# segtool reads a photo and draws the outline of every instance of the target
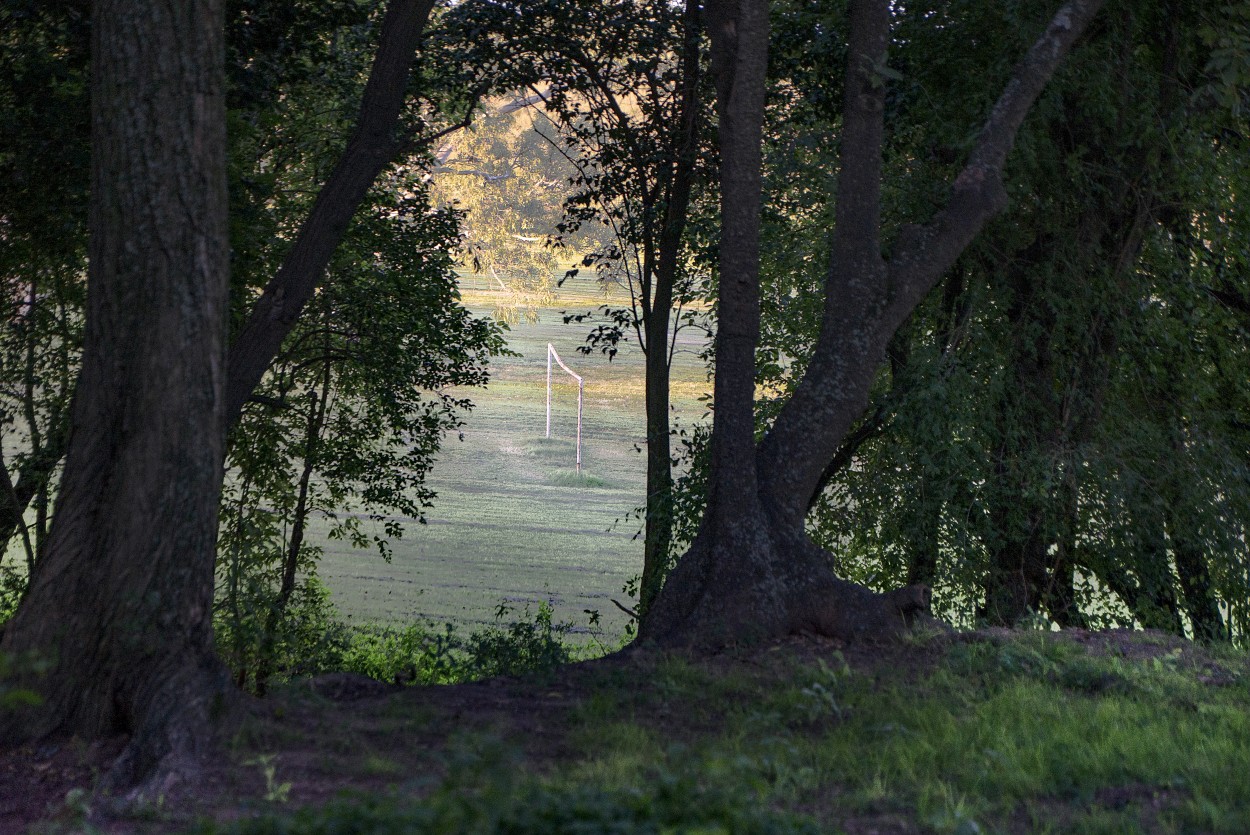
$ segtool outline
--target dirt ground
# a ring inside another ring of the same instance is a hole
[[[250,700],[242,723],[195,779],[173,784],[162,798],[123,817],[102,816],[91,795],[95,782],[125,745],[122,738],[92,742],[66,738],[0,752],[0,833],[79,831],[88,820],[100,832],[180,832],[205,817],[226,821],[263,811],[320,804],[345,792],[387,792],[402,784],[408,792],[435,785],[445,772],[448,745],[475,732],[516,745],[528,773],[540,773],[575,754],[566,741],[569,711],[590,698],[605,680],[621,682],[647,681],[647,671],[661,660],[654,652],[632,651],[562,668],[546,676],[523,680],[505,678],[448,686],[399,687],[350,674],[331,674],[278,687],[266,700]],[[804,662],[843,660],[860,675],[898,677],[900,670],[920,677],[945,655],[952,640],[1004,640],[1012,634],[1005,630],[985,630],[923,642],[854,646],[819,638],[800,636],[749,650],[727,650],[702,661],[713,669],[754,670],[763,675]],[[1095,654],[1112,653],[1131,659],[1159,657],[1192,644],[1171,636],[1122,630],[1095,633],[1068,629],[1062,639],[1078,642]],[[848,832],[902,833],[919,831],[913,822],[887,814],[842,822]],[[679,717],[660,713],[652,718],[669,739],[700,732]]]

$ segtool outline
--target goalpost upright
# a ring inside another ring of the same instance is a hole
[[[553,357],[562,369],[576,380],[578,384],[577,427],[576,444],[576,470],[580,475],[581,467],[581,442],[584,381],[582,377],[571,370],[561,359],[551,343],[548,343],[547,362],[546,417],[546,437],[550,439],[551,433],[552,372],[552,361]]]

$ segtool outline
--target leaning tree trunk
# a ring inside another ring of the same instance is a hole
[[[194,764],[210,741],[209,731],[232,693],[225,670],[213,653],[211,631],[212,591],[224,434],[224,348],[228,262],[224,91],[224,3],[218,0],[166,4],[133,0],[97,0],[93,8],[91,240],[83,365],[73,406],[71,440],[46,554],[36,565],[29,592],[4,633],[4,652],[38,654],[52,663],[48,676],[31,682],[44,704],[0,724],[0,739],[9,741],[69,733],[88,738],[129,732],[131,743],[106,780],[107,787],[126,788],[155,773],[164,778]]]
[[[831,556],[811,543],[804,531],[805,515],[827,465],[868,404],[869,389],[891,336],[990,218],[1007,204],[1001,170],[1023,118],[1059,63],[1099,7],[1102,0],[1073,0],[1058,13],[1015,71],[983,129],[946,206],[927,225],[904,227],[887,263],[880,246],[880,183],[887,50],[892,8],[888,0],[852,0],[836,218],[822,329],[805,377],[760,445],[755,444],[753,419],[754,353],[759,337],[758,252],[761,144],[768,34],[768,0],[708,0],[706,11],[716,80],[722,179],[719,313],[709,498],[700,532],[671,575],[642,626],[641,638],[658,642],[710,644],[811,631],[842,638],[890,635],[928,609],[929,589],[911,586],[882,596],[833,576]]]
[[[283,263],[255,303],[229,348],[225,414],[227,427],[236,424],[245,405],[325,275],[327,265],[347,231],[355,212],[382,171],[404,150],[427,144],[447,130],[419,141],[404,135],[401,125],[414,55],[435,0],[390,0],[382,22],[379,45],[362,98],[361,107],[353,135],[321,190]],[[467,126],[467,119],[450,130]]]

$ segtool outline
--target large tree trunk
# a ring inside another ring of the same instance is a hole
[[[226,425],[231,428],[317,286],[322,282],[326,267],[374,180],[397,155],[420,144],[397,129],[407,93],[412,58],[435,0],[395,0],[387,7],[378,50],[362,102],[355,133],[333,170],[281,267],[254,306],[228,353]],[[0,490],[0,547],[19,532],[19,523],[31,501],[47,489],[47,481],[65,454],[65,429],[54,425],[40,455],[28,459],[11,491]]]
[[[222,400],[228,259],[224,103],[224,4],[219,0],[194,0],[174,5],[133,0],[98,0],[93,7],[91,232],[88,303],[83,365],[74,403],[70,445],[47,551],[37,564],[29,592],[4,634],[3,651],[39,654],[52,663],[51,673],[31,683],[44,704],[0,725],[0,738],[10,741],[63,733],[92,738],[127,731],[132,740],[105,786],[123,788],[155,772],[166,776],[195,763],[210,741],[209,732],[232,691],[225,670],[213,653],[211,631],[212,591],[224,431]]]
[[[880,184],[886,60],[891,14],[888,0],[852,0],[836,220],[823,325],[808,371],[757,450],[753,419],[754,353],[759,337],[758,237],[759,231],[761,135],[768,42],[768,0],[709,0],[706,10],[716,80],[722,179],[719,313],[709,499],[699,534],[672,574],[642,626],[641,638],[661,642],[717,643],[810,630],[842,638],[888,635],[901,629],[928,605],[928,588],[912,587],[881,596],[833,576],[830,556],[809,542],[803,529],[806,512],[825,469],[868,404],[869,389],[893,333],[984,225],[1007,202],[1000,171],[1021,122],[1053,71],[1100,5],[1100,0],[1075,0],[1062,8],[1016,70],[986,124],[946,207],[926,226],[905,228],[887,264],[880,247]]]

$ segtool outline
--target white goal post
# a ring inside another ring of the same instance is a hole
[[[552,371],[552,358],[567,373],[577,381],[578,385],[576,452],[576,471],[580,474],[582,461],[581,452],[581,440],[584,382],[583,378],[571,370],[559,357],[552,344],[548,342],[547,363],[546,418],[546,437],[551,438]]]

